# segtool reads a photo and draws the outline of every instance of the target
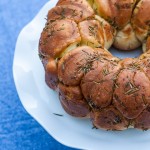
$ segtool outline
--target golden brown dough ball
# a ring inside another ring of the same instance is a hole
[[[94,126],[101,129],[110,130],[124,130],[128,128],[129,124],[128,120],[124,117],[123,116],[114,106],[110,106],[102,110],[97,110],[99,111],[93,110],[91,113],[91,118]]]
[[[150,22],[149,16],[150,12],[150,7],[149,9],[150,3],[150,1],[148,0],[140,0],[137,4],[134,10],[132,19],[131,19],[133,27],[135,31],[137,37],[142,43],[143,41],[144,40],[145,40],[149,32]]]
[[[68,113],[73,116],[78,117],[85,118],[89,117],[89,115],[90,111],[89,106],[83,96],[81,90],[79,86],[66,86],[60,83],[58,86],[59,88],[59,97],[62,105],[67,112]]]
[[[55,58],[59,57],[68,46],[74,43],[76,43],[80,42],[81,39],[78,28],[77,29],[77,24],[73,21],[68,19],[64,19],[62,20],[55,20],[57,21],[50,23],[52,22],[47,22],[46,26],[43,31],[41,36],[39,48],[39,52],[44,55],[49,56]],[[58,43],[59,41],[59,45]]]
[[[104,47],[104,41],[103,28],[101,27],[99,22],[95,20],[86,20],[84,21],[79,23],[79,28],[82,40],[82,44],[85,45],[90,46],[94,48],[99,48]]]
[[[113,98],[113,102],[116,107],[125,117],[129,119],[133,119],[137,117],[147,106],[150,102],[150,81],[149,79],[140,67],[140,66],[135,59],[124,59],[122,63],[123,67],[122,71],[119,73],[116,82],[118,88],[115,89]]]
[[[106,59],[99,57],[99,59],[95,60],[93,64],[93,69],[86,74],[83,78],[81,84],[82,91],[84,96],[87,100],[89,104],[92,108],[95,108],[100,109],[109,106],[112,102],[113,91],[116,85],[115,86],[115,81],[118,74],[121,68],[121,66],[115,61],[111,61],[111,59],[108,59],[108,61],[106,56]]]

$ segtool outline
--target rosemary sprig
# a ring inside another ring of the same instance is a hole
[[[60,16],[59,19],[63,19],[66,18],[65,15],[65,8],[62,8],[61,12],[59,13],[56,11],[54,11],[55,14],[59,16]]]
[[[103,75],[106,76],[111,73],[109,71],[108,69],[108,66],[102,70]]]
[[[144,94],[142,94],[142,99],[145,105],[147,105],[146,99]]]
[[[63,62],[62,67],[62,71],[66,70],[65,69],[65,64]]]
[[[55,23],[54,25],[52,24],[51,24],[48,29],[50,30],[47,31],[48,33],[47,37],[48,36],[49,37],[53,36],[55,32],[55,27],[54,29]]]
[[[113,121],[114,124],[118,124],[122,122],[121,118],[119,117],[121,116],[116,116],[114,120]]]
[[[80,18],[84,17],[83,16],[83,11],[80,11]]]
[[[140,69],[140,65],[137,63],[133,62],[129,67],[128,69],[131,70],[131,69],[135,69],[139,70]]]
[[[121,105],[125,108],[127,108],[125,104],[124,106],[124,104],[120,99],[118,96],[119,95],[114,94],[114,97],[117,102],[121,104],[119,105]]]
[[[61,31],[65,29],[66,28],[62,27],[58,29],[57,30],[57,31]]]
[[[99,129],[95,126],[93,126],[92,129]]]
[[[89,35],[94,37],[95,39],[96,37],[96,33],[97,29],[96,31],[96,26],[90,26],[88,27],[90,35],[89,33]]]
[[[85,60],[85,63],[77,68],[77,71],[80,72],[81,71],[85,74],[89,72],[92,68],[93,64],[94,61],[99,60],[99,56],[100,57],[97,53],[91,54],[83,50],[81,51],[84,52],[86,56],[83,60],[84,62]]]
[[[75,9],[72,9],[72,15],[71,13],[72,17],[74,17],[78,15]]]
[[[103,80],[97,81],[93,81],[93,83],[97,84],[101,84],[105,82],[105,80],[101,79]]]
[[[126,92],[125,91],[125,95],[129,95],[133,94],[138,91],[139,91],[139,88],[133,88],[131,89]]]
[[[64,117],[63,116],[62,114],[52,113],[55,115],[60,117]]]
[[[38,53],[40,60],[43,60],[46,56],[46,55],[39,53]]]
[[[134,83],[129,82],[124,86],[127,87],[129,86],[131,88],[129,90],[125,92],[125,95],[129,95],[133,94],[138,91],[141,90],[133,84]]]
[[[119,87],[115,81],[114,84],[115,88],[119,88]]]

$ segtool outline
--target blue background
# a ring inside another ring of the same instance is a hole
[[[66,147],[62,145],[53,139],[34,119],[29,116],[21,104],[14,84],[12,72],[12,68],[14,53],[15,46],[17,38],[21,30],[27,23],[31,21],[41,8],[48,0],[0,0],[0,150],[71,150],[71,148]]]

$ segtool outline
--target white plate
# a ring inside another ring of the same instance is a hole
[[[14,78],[17,90],[21,101],[23,105],[30,115],[34,117],[46,130],[52,136],[61,143],[68,146],[81,149],[100,150],[132,150],[149,150],[150,144],[150,131],[142,132],[144,131],[138,131],[134,129],[130,129],[126,131],[120,132],[114,132],[92,129],[92,123],[88,120],[83,120],[71,117],[65,113],[60,104],[58,98],[57,94],[48,88],[45,83],[44,78],[44,70],[42,65],[38,57],[38,42],[42,29],[45,23],[44,17],[45,18],[47,13],[50,8],[54,7],[57,1],[56,0],[52,0],[46,4],[39,13],[21,32],[18,38],[16,46],[13,68]],[[128,53],[113,51],[116,54],[121,57],[128,56],[132,56],[139,55],[140,51]],[[62,114],[65,116],[60,117],[53,114],[54,113]]]

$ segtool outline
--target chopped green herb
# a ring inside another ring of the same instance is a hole
[[[63,117],[63,115],[62,114],[52,113],[57,116]]]

